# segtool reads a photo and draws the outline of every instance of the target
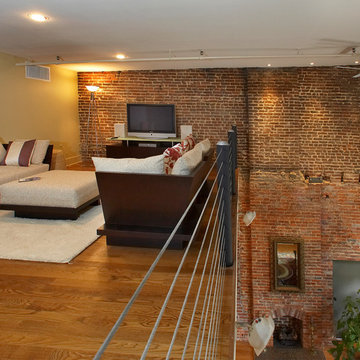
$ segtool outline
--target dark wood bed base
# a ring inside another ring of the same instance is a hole
[[[212,164],[212,156],[209,155],[189,176],[154,174],[140,174],[124,173],[96,172],[96,176],[105,220],[104,226],[98,229],[98,235],[106,235],[108,245],[138,246],[147,247],[162,247],[206,176]],[[205,195],[208,191],[209,186],[207,182],[199,194],[196,202],[187,215],[169,247],[175,249],[181,249],[190,238],[199,215]]]
[[[47,150],[43,163],[49,165],[49,169],[50,171],[52,157],[53,147],[54,146],[50,144],[47,149]],[[9,144],[3,144],[4,148],[7,149],[8,145]]]
[[[9,210],[14,211],[14,216],[17,217],[31,218],[48,219],[63,219],[76,220],[80,215],[87,207],[92,206],[99,205],[99,195],[76,208],[53,207],[41,206],[19,205],[4,204],[0,204],[0,210]]]

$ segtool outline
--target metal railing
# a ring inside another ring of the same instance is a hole
[[[204,180],[182,216],[122,312],[109,333],[95,356],[94,360],[100,359],[138,297],[187,215],[196,202],[200,193],[206,188],[210,188],[201,212],[189,241],[183,253],[181,260],[172,280],[150,333],[139,359],[146,359],[152,345],[165,311],[178,281],[189,253],[195,242],[200,242],[192,269],[183,297],[182,303],[178,310],[177,320],[169,343],[160,359],[216,359],[219,352],[218,345],[221,340],[221,320],[223,304],[226,268],[232,266],[233,262],[232,216],[232,202],[231,198],[236,189],[235,171],[236,165],[236,127],[228,132],[228,142],[222,141],[218,142],[216,148],[216,158]],[[173,351],[175,342],[177,342],[177,349],[181,348],[181,355],[178,350],[174,356]],[[199,228],[204,229],[199,236]],[[181,337],[178,335],[181,328]]]

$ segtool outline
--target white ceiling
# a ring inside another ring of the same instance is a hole
[[[64,60],[62,65],[79,71],[213,67],[241,67],[266,66],[269,62],[273,66],[308,66],[311,61],[317,66],[330,65],[352,65],[356,59],[360,60],[360,28],[359,24],[360,0],[180,0],[0,0],[0,52],[16,55],[36,62],[53,63],[58,55]],[[26,15],[31,12],[41,12],[51,19],[46,23],[33,23]],[[127,57],[126,61],[114,62],[116,53],[125,53]],[[338,56],[346,48],[350,50],[346,54]],[[359,56],[352,54],[352,47]],[[65,64],[69,62],[78,62],[82,63]],[[106,60],[107,62],[88,62]]]

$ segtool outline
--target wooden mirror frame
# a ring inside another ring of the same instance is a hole
[[[304,257],[303,252],[304,244],[302,239],[287,237],[289,238],[277,238],[271,239],[272,267],[272,290],[279,291],[286,291],[299,292],[304,291]],[[286,253],[279,250],[280,244],[289,248],[289,256],[287,260]],[[295,256],[290,255],[292,248]],[[280,258],[281,258],[283,263],[280,264]],[[283,273],[280,275],[280,270]],[[279,265],[281,265],[281,269]]]

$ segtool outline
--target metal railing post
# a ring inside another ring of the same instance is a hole
[[[230,155],[230,146],[228,142],[224,141],[219,141],[216,146],[216,150],[218,158],[217,163],[217,167],[219,174],[218,180],[219,192],[223,191],[223,197],[222,197],[224,216],[224,230],[225,252],[225,262],[227,267],[232,266],[233,262],[232,239],[232,227],[231,204],[230,169],[229,153]]]
[[[237,146],[237,127],[236,125],[232,125],[232,130],[234,131],[235,135],[234,153],[235,155],[235,168],[238,168],[238,163]]]
[[[236,150],[237,152],[236,145],[236,135],[234,131],[235,130],[229,130],[228,133],[228,141],[230,145],[231,152],[230,165],[231,181],[232,195],[236,194],[236,183],[235,179],[236,159]]]

